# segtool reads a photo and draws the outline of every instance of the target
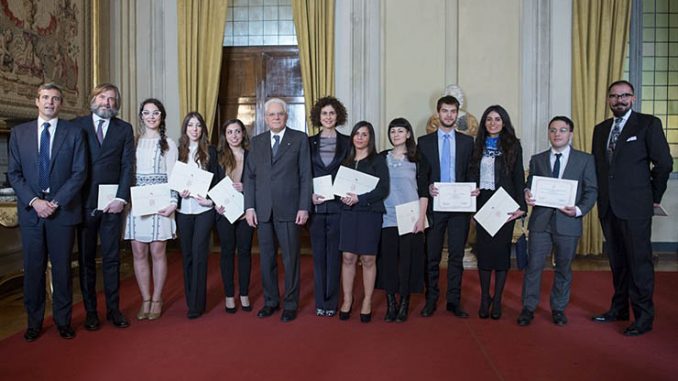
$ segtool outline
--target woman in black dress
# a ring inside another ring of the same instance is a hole
[[[344,205],[341,213],[339,250],[343,251],[342,262],[342,272],[343,302],[339,314],[341,320],[348,320],[353,302],[353,284],[355,276],[357,259],[360,257],[363,275],[364,297],[360,311],[360,320],[366,323],[371,320],[371,301],[376,278],[376,259],[381,231],[382,219],[385,209],[383,201],[389,193],[389,173],[384,157],[376,153],[374,128],[369,122],[361,121],[354,126],[351,135],[352,146],[349,155],[343,164],[348,167],[380,179],[372,191],[362,194],[349,193],[340,199]]]
[[[474,251],[477,257],[481,288],[481,299],[479,316],[482,320],[491,317],[496,320],[501,317],[501,299],[510,263],[511,245],[515,220],[525,214],[527,209],[523,194],[525,188],[524,171],[521,145],[515,134],[509,115],[501,105],[487,107],[481,119],[469,169],[472,179],[479,185],[478,210],[494,195],[495,191],[501,187],[521,206],[507,217],[507,221],[495,235],[491,236],[483,227],[478,224]],[[492,271],[495,271],[495,285],[494,296],[490,297],[490,284]],[[490,314],[490,304],[493,308]]]
[[[333,317],[337,309],[340,288],[339,284],[341,264],[341,252],[339,248],[339,232],[340,214],[342,205],[338,197],[326,199],[314,193],[312,197],[314,208],[313,213],[310,218],[310,235],[314,267],[314,287],[316,315],[321,316]],[[328,96],[319,99],[312,108],[310,113],[312,125],[320,128],[319,134],[309,137],[313,178],[330,175],[334,179],[340,166],[347,156],[351,145],[349,137],[340,133],[336,130],[337,126],[346,123],[347,113],[343,104],[334,97]]]

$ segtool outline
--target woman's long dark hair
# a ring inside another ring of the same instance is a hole
[[[356,156],[356,152],[355,147],[353,143],[353,138],[357,133],[360,128],[365,127],[368,129],[370,139],[368,143],[368,154],[366,159],[371,159],[376,153],[375,132],[372,124],[366,121],[358,121],[354,126],[351,132],[350,139],[351,137],[351,146],[349,154],[342,164],[347,165],[353,165]]]
[[[486,124],[488,115],[492,112],[496,112],[500,117],[503,123],[503,127],[499,135],[499,147],[502,154],[500,157],[506,173],[510,173],[517,158],[517,154],[519,145],[519,141],[516,136],[514,127],[506,110],[501,105],[492,105],[486,109],[481,117],[472,155],[471,166],[471,171],[478,171],[485,147],[485,141],[488,136]]]
[[[179,155],[178,160],[187,163],[189,158],[189,147],[190,141],[186,133],[188,125],[191,119],[196,118],[201,127],[201,134],[198,143],[198,147],[195,160],[203,169],[207,167],[210,159],[208,150],[209,142],[207,136],[207,126],[201,114],[197,112],[189,112],[183,120],[181,128],[181,135],[179,139],[179,145],[178,149]]]
[[[231,119],[224,122],[219,133],[219,141],[218,145],[219,163],[226,172],[232,171],[236,165],[236,159],[226,138],[226,132],[228,125],[235,124],[239,126],[243,137],[240,146],[244,149],[248,149],[249,145],[249,139],[245,125],[240,119]]]
[[[149,98],[141,102],[138,115],[141,121],[142,128],[137,135],[137,139],[143,134],[143,130],[145,126],[143,119],[142,113],[145,105],[150,103],[156,106],[161,113],[160,117],[161,117],[159,128],[160,139],[158,144],[161,150],[161,155],[164,155],[169,149],[169,145],[167,141],[166,130],[166,125],[165,121],[166,117],[166,112],[164,106],[160,100],[153,98]]]
[[[406,148],[406,153],[407,159],[411,162],[417,162],[419,158],[418,157],[417,148],[412,127],[410,123],[407,119],[401,117],[392,120],[389,124],[388,129],[388,137],[389,141],[393,146],[393,142],[390,136],[390,129],[399,127],[404,128],[410,133],[410,137],[407,139],[405,144]]]

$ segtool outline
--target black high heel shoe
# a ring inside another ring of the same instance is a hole
[[[351,303],[351,304],[348,311],[347,312],[339,310],[339,319],[345,321],[345,320],[349,320],[352,309],[352,304],[354,303]]]
[[[478,312],[478,315],[480,319],[488,319],[490,316],[489,309],[492,304],[493,298],[489,298],[484,300],[481,300],[481,303],[480,308]]]
[[[501,300],[493,300],[492,305],[492,311],[490,317],[494,320],[498,320],[501,318],[502,312],[501,304]]]
[[[363,323],[369,323],[371,320],[372,316],[372,312],[366,314],[360,313],[360,321]]]

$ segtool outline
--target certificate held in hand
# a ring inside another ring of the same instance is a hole
[[[118,184],[100,184],[99,187],[98,195],[97,210],[104,210],[108,205],[112,201],[116,198],[118,188]]]
[[[474,215],[474,219],[493,237],[508,220],[510,217],[509,215],[521,207],[501,186],[478,212]]]
[[[313,178],[313,193],[314,193],[323,198],[324,201],[333,200],[334,196],[332,182],[332,177],[333,176],[329,175]]]
[[[133,216],[141,216],[154,214],[171,204],[171,192],[167,183],[163,183],[161,184],[157,184],[142,186],[135,186],[130,188],[131,196],[131,212]]]
[[[420,208],[419,199],[411,202],[406,203],[395,206],[396,217],[399,237],[413,232],[416,223],[420,215]],[[428,228],[429,226],[427,217],[425,219],[425,224],[424,228]]]
[[[212,180],[213,174],[209,172],[196,167],[190,166],[180,161],[177,161],[174,166],[168,182],[170,189],[180,193],[187,189],[192,195],[198,195],[202,197],[206,197]]]
[[[356,170],[354,170],[344,166],[340,166],[333,185],[333,190],[334,194],[343,197],[349,193],[353,193],[359,195],[367,193],[375,189],[379,181],[379,177],[372,176]]]
[[[434,185],[438,190],[438,195],[433,198],[433,210],[437,212],[476,212],[476,197],[470,195],[476,187],[475,182],[459,183],[447,183],[435,182]]]
[[[533,176],[531,189],[532,197],[535,201],[535,205],[554,208],[561,208],[567,206],[574,206],[576,201],[576,194],[578,185],[578,181],[574,180],[558,179],[550,177]]]
[[[227,176],[226,176],[208,192],[209,197],[213,200],[216,206],[224,208],[224,216],[233,224],[241,217],[244,212],[244,196],[234,188],[232,180]]]

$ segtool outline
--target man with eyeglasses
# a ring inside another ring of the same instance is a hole
[[[90,114],[76,118],[72,121],[85,132],[89,154],[88,158],[90,171],[82,193],[84,206],[84,219],[78,230],[80,284],[86,311],[85,329],[92,331],[99,330],[100,324],[97,309],[96,284],[96,259],[98,240],[101,245],[102,269],[106,302],[106,319],[117,328],[126,328],[130,324],[120,311],[119,304],[120,240],[121,236],[122,212],[130,197],[130,189],[133,179],[135,156],[134,140],[132,126],[128,123],[116,117],[120,103],[120,92],[114,84],[104,83],[96,87],[92,92],[90,103]],[[99,211],[98,200],[100,185],[117,185],[116,197]]]
[[[655,312],[653,303],[654,275],[651,240],[651,226],[654,207],[659,205],[666,189],[673,162],[661,122],[657,117],[632,111],[635,99],[633,85],[627,81],[621,80],[612,83],[608,88],[607,102],[614,116],[595,126],[592,145],[592,150],[595,160],[599,188],[598,203],[599,216],[606,241],[605,251],[609,258],[613,279],[614,292],[609,310],[591,318],[598,322],[629,321],[629,302],[636,320],[622,332],[627,336],[636,336],[644,334],[652,329]]]
[[[275,242],[279,243],[285,274],[282,321],[289,322],[295,319],[298,307],[300,291],[300,227],[304,225],[308,219],[311,206],[312,178],[309,143],[307,135],[286,126],[288,116],[286,102],[277,98],[272,98],[265,103],[265,121],[269,130],[252,138],[250,152],[246,161],[243,178],[246,219],[250,226],[257,227],[260,252],[260,261],[265,305],[256,315],[261,318],[269,317],[280,308],[280,298],[277,275],[276,248]]]
[[[582,234],[582,217],[594,207],[597,195],[597,185],[593,155],[571,148],[574,126],[572,120],[564,116],[555,116],[548,125],[548,136],[551,148],[541,153],[533,155],[530,161],[525,199],[527,204],[533,207],[529,222],[529,257],[528,266],[524,273],[522,297],[523,308],[517,320],[518,325],[527,327],[531,322],[540,299],[541,277],[547,257],[554,251],[555,263],[553,284],[550,296],[550,305],[553,324],[560,326],[566,325],[568,320],[564,312],[569,301],[572,278],[571,263],[575,256],[577,245]],[[535,205],[536,201],[531,191],[534,176],[548,177],[577,181],[576,195],[574,204],[556,208]]]

